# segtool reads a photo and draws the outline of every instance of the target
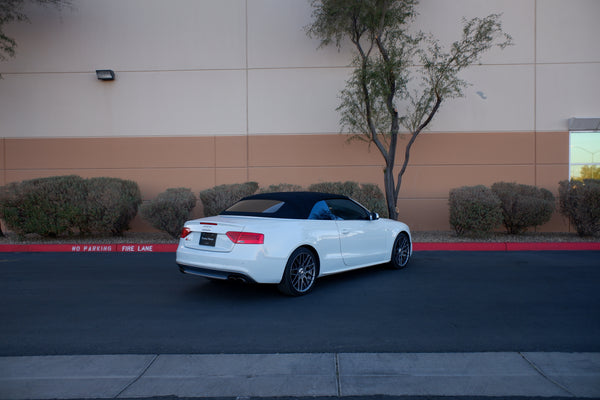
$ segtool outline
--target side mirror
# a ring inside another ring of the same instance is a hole
[[[371,212],[370,215],[370,220],[378,220],[380,218],[378,213]]]

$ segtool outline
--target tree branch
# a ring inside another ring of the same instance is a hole
[[[370,138],[376,146],[386,161],[388,160],[389,154],[382,142],[379,139],[377,135],[377,128],[373,120],[373,114],[370,95],[366,75],[368,68],[369,56],[374,45],[372,41],[368,52],[365,53],[360,42],[361,37],[365,30],[360,31],[358,24],[358,19],[355,17],[353,21],[354,35],[352,41],[359,53],[361,61],[361,69],[359,79],[364,101],[367,123],[369,130]]]
[[[436,101],[426,120],[413,132],[412,131],[411,137],[405,149],[405,155],[403,164],[401,169],[398,175],[396,186],[394,190],[395,198],[397,199],[402,182],[402,178],[407,168],[410,158],[410,152],[413,145],[418,135],[427,127],[434,117],[441,105],[442,99],[440,95],[436,92]]]

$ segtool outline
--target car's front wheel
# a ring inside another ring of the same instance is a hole
[[[392,251],[390,264],[393,268],[400,269],[405,267],[408,263],[411,253],[411,244],[409,236],[404,232],[402,232],[396,237]]]
[[[306,248],[301,247],[294,251],[288,260],[281,283],[278,285],[278,289],[284,294],[292,296],[300,296],[306,294],[312,290],[318,273],[317,260],[313,252]]]

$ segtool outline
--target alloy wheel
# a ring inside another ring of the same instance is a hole
[[[405,234],[401,234],[396,241],[394,252],[394,263],[397,268],[401,268],[405,266],[408,262],[410,257],[410,240]]]
[[[302,252],[295,257],[291,265],[290,272],[291,283],[293,288],[300,293],[303,293],[309,290],[312,286],[314,282],[316,273],[316,265],[313,255],[307,252]]]

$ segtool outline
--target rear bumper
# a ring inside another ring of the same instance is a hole
[[[176,255],[176,262],[181,272],[216,279],[228,279],[243,278],[247,281],[261,283],[277,283],[281,281],[287,260],[266,255],[263,246],[258,245],[236,246],[231,252],[225,253],[188,248],[180,242]]]
[[[230,280],[241,281],[249,283],[256,283],[250,276],[237,272],[230,272],[205,268],[191,266],[182,264],[178,264],[181,273],[200,276],[211,279],[226,280]]]

